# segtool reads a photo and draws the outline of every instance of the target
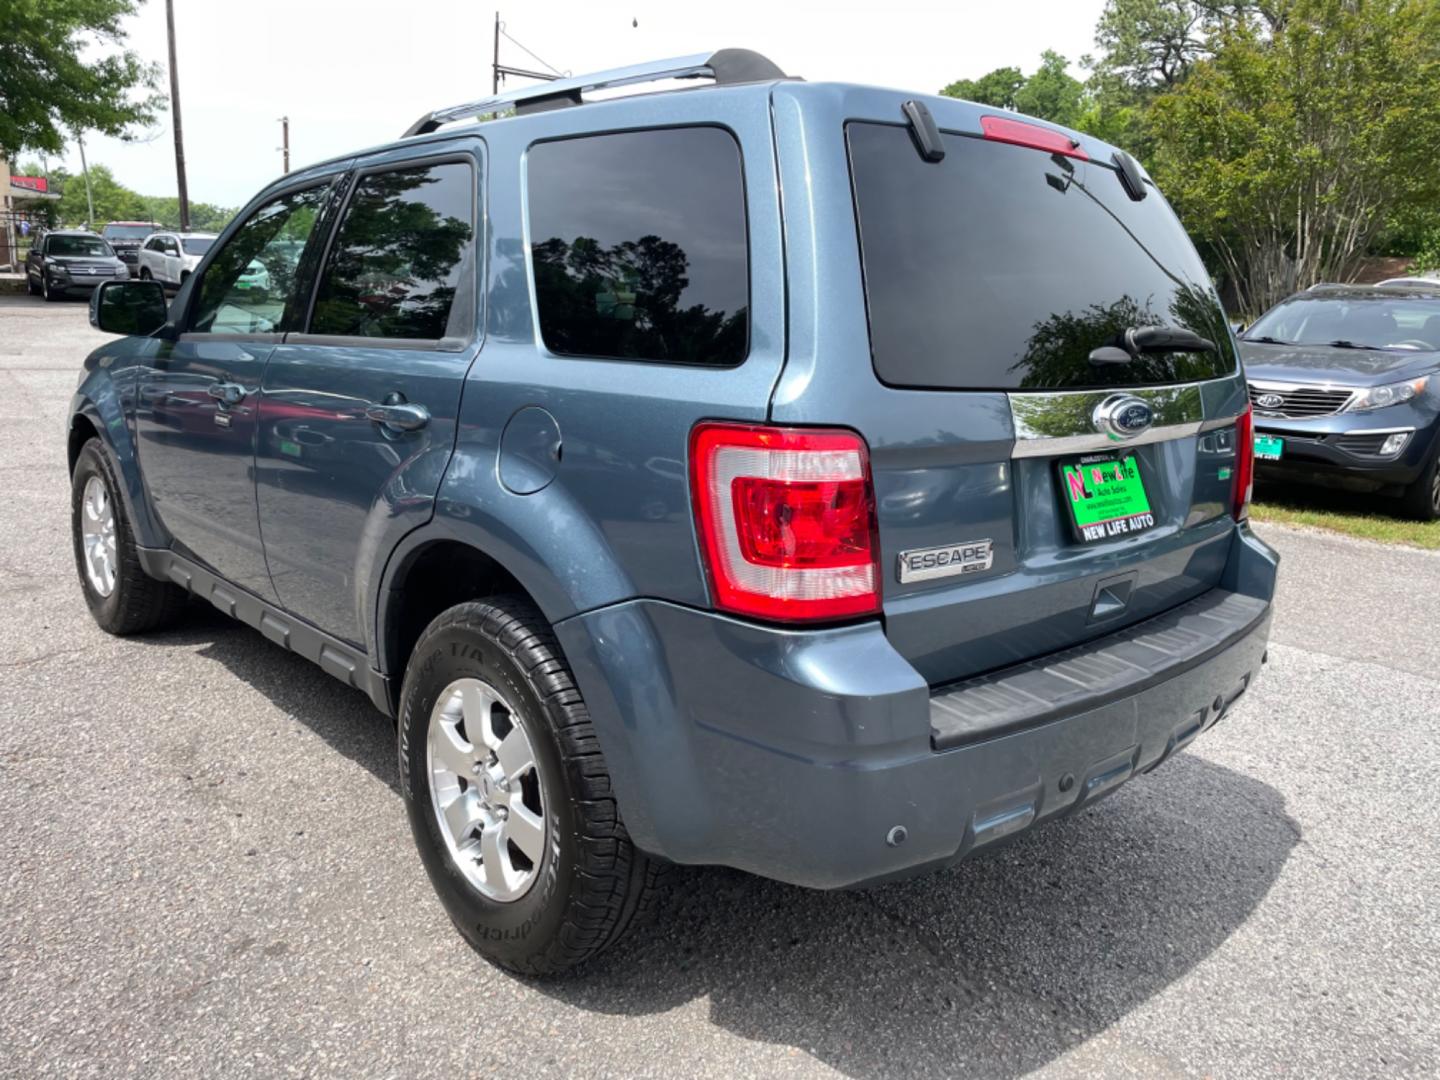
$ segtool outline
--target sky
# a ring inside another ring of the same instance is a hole
[[[187,175],[191,200],[238,208],[282,171],[280,116],[289,115],[292,168],[394,139],[425,111],[486,96],[490,89],[494,6],[452,0],[174,0]],[[581,74],[648,60],[737,46],[758,50],[793,75],[934,92],[951,81],[1012,64],[1032,72],[1046,47],[1065,55],[1079,77],[1078,57],[1093,50],[1093,30],[1105,0],[869,0],[712,0],[706,4],[680,0],[533,0],[500,8],[508,34],[563,72]],[[175,195],[177,186],[168,111],[139,141],[128,143],[94,133],[85,139],[88,161],[110,166],[119,182],[146,195]],[[164,0],[149,0],[127,25],[130,48],[161,65],[161,80],[168,88]],[[539,62],[502,37],[501,63],[536,68]],[[80,155],[72,144],[65,155],[66,168],[78,172]]]

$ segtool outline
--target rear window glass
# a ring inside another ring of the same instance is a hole
[[[1038,150],[944,133],[945,157],[939,164],[922,161],[905,127],[855,122],[847,127],[875,370],[883,382],[896,386],[1008,390],[1150,385],[1211,379],[1237,370],[1228,327],[1203,265],[1175,216],[1153,188],[1140,203],[1129,199],[1114,169]],[[1119,344],[1126,328],[1143,326],[1183,327],[1215,343],[1217,352],[1141,354],[1128,363],[1096,366],[1088,360],[1092,349]]]
[[[740,148],[731,134],[713,126],[599,135],[538,144],[530,149],[527,167],[532,257],[541,333],[548,349],[561,354],[718,366],[739,364],[748,349],[748,250]]]
[[[1281,343],[1329,345],[1341,342],[1355,346],[1383,349],[1414,350],[1440,350],[1440,300],[1420,297],[1408,298],[1378,293],[1374,295],[1353,294],[1342,297],[1307,297],[1288,300],[1267,312],[1243,336],[1249,340],[1268,338]]]

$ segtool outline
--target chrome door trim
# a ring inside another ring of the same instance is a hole
[[[1015,442],[1011,455],[1014,459],[1105,451],[1156,443],[1192,436],[1234,418],[1206,417],[1201,382],[1170,386],[1028,393],[1006,393],[1015,432]],[[1118,393],[1141,399],[1153,410],[1154,426],[1132,438],[1119,438],[1097,430],[1093,417],[1099,403]]]

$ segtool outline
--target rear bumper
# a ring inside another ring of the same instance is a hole
[[[874,622],[830,630],[786,632],[655,601],[633,601],[565,620],[556,628],[586,697],[629,832],[644,850],[684,863],[719,863],[800,885],[831,888],[871,883],[950,863],[1037,823],[1091,804],[1137,773],[1152,769],[1216,722],[1252,682],[1266,655],[1277,555],[1245,529],[1237,529],[1225,578],[1207,600],[1232,615],[1186,641],[1181,626],[1149,628],[1169,637],[1171,660],[1118,676],[1115,651],[1144,632],[1145,623],[1051,660],[1093,671],[1089,696],[1040,693],[1027,720],[1022,707],[997,701],[979,711],[994,727],[951,740],[945,733],[960,696],[1035,671],[1034,663],[934,694]]]

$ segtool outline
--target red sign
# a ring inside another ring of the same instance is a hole
[[[44,177],[36,177],[11,175],[11,186],[44,193],[48,193],[48,180]]]

